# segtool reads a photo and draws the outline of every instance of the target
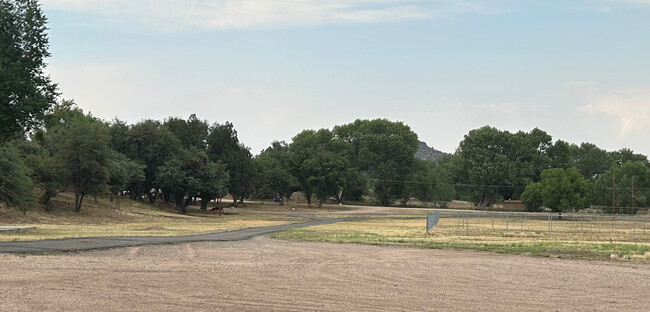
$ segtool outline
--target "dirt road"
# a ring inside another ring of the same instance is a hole
[[[0,255],[0,311],[423,311],[643,311],[650,311],[650,265],[643,264],[550,259],[500,255],[468,251],[432,250],[319,243],[294,243],[259,237],[247,241],[227,242],[211,242],[133,247],[98,251],[37,256]]]
[[[308,222],[262,227],[258,227],[229,231],[206,234],[183,236],[134,236],[112,237],[92,237],[59,239],[32,241],[0,242],[0,253],[17,253],[21,254],[63,252],[138,246],[156,244],[171,244],[195,242],[210,241],[233,241],[249,239],[253,237],[290,229],[334,223],[344,221],[345,219],[320,218]]]

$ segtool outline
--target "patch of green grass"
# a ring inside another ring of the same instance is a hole
[[[613,258],[617,259],[646,261],[650,260],[650,244],[614,243],[582,242],[552,241],[514,241],[510,242],[503,240],[496,241],[490,240],[474,239],[451,237],[446,238],[436,237],[424,234],[419,235],[405,234],[384,234],[372,232],[350,230],[348,226],[343,226],[341,230],[337,230],[332,226],[303,228],[271,234],[272,238],[301,241],[341,243],[356,243],[386,246],[399,246],[438,249],[465,249],[506,254],[520,254],[543,257],[604,260]]]

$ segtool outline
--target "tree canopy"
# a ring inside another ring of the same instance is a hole
[[[31,129],[43,119],[47,110],[55,103],[57,94],[57,87],[45,73],[45,59],[50,56],[47,32],[47,20],[36,0],[0,0],[0,129],[0,143]]]

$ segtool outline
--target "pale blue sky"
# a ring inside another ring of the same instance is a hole
[[[85,110],[105,119],[119,118],[134,123],[144,118],[163,119],[169,116],[186,117],[193,113],[212,122],[233,121],[242,141],[256,154],[273,140],[288,140],[304,128],[328,128],[360,118],[385,118],[407,122],[429,146],[451,153],[469,130],[486,125],[512,131],[542,128],[555,138],[575,143],[589,141],[611,151],[625,147],[650,155],[650,0],[534,1],[505,1],[311,0],[233,0],[217,1],[195,0],[43,0],[43,5],[50,22],[51,57],[49,71],[66,98],[72,98]]]

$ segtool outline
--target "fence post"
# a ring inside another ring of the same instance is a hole
[[[590,217],[590,240],[594,241],[593,240],[593,217],[594,216]]]
[[[548,216],[548,232],[547,230],[548,234],[547,232],[548,239],[550,239],[551,227],[551,216]]]
[[[469,236],[469,217],[467,214],[466,219],[467,217],[466,222],[466,236]]]
[[[613,241],[614,229],[614,215],[612,215],[611,223],[611,227],[610,242]]]
[[[506,215],[506,232],[505,236],[508,236],[509,226],[509,219],[508,217],[510,216]]]
[[[633,240],[636,241],[636,216],[634,216],[633,219]]]
[[[494,215],[491,216],[492,226],[492,231],[494,231]]]

